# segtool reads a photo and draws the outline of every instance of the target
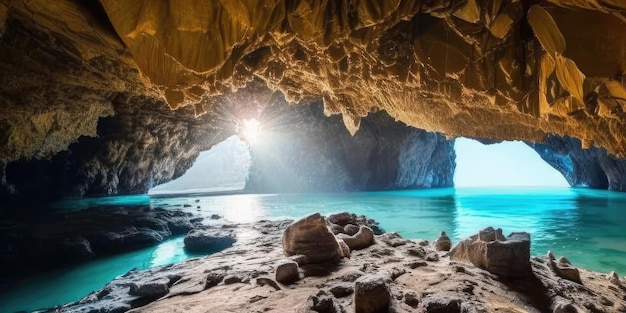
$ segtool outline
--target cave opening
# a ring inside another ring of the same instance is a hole
[[[244,188],[251,162],[251,157],[249,149],[249,144],[236,135],[232,135],[223,141],[215,145],[210,149],[200,153],[192,165],[183,175],[178,178],[152,188],[147,192],[151,196],[171,195],[180,194],[213,193],[230,193],[240,191]],[[250,126],[245,127],[248,140],[258,136],[258,123],[252,122]]]
[[[544,161],[535,150],[522,141],[505,141],[498,143],[484,144],[476,140],[462,137],[455,140],[456,166],[454,177],[454,185],[458,188],[469,187],[473,188],[486,187],[571,187],[561,173]]]

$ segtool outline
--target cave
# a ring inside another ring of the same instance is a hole
[[[266,312],[622,312],[626,310],[625,224],[626,190],[626,4],[618,0],[435,0],[371,0],[315,1],[306,0],[134,1],[108,0],[0,1],[0,311],[87,312]],[[512,156],[503,162],[497,149]],[[532,158],[535,167],[521,167]]]

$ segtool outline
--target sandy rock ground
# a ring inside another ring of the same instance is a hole
[[[502,281],[495,275],[469,264],[450,260],[445,252],[438,252],[426,241],[404,240],[390,233],[375,237],[375,244],[365,249],[352,251],[350,258],[344,258],[337,264],[312,264],[300,266],[300,280],[288,285],[275,282],[276,267],[287,259],[283,253],[281,238],[283,231],[292,221],[262,221],[254,224],[239,225],[236,229],[239,240],[233,247],[216,254],[165,267],[127,273],[79,301],[46,311],[49,312],[122,312],[132,309],[131,312],[238,312],[355,312],[354,281],[365,275],[376,275],[383,278],[391,296],[391,302],[388,312],[626,312],[626,282],[622,278],[617,285],[604,274],[580,269],[582,285],[559,277],[550,269],[548,260],[542,256],[531,258],[532,275],[522,279]],[[326,298],[334,304],[321,309],[318,304]],[[138,291],[137,285],[144,286],[143,293]],[[129,291],[134,288],[135,292],[131,296]]]

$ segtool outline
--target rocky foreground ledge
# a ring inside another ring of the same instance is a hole
[[[325,218],[317,213],[297,221],[263,221],[233,226],[238,239],[234,246],[219,253],[173,265],[141,271],[128,272],[79,301],[44,311],[49,312],[213,312],[312,312],[329,313],[352,312],[364,313],[383,312],[626,312],[626,282],[614,273],[608,275],[575,268],[564,258],[558,260],[550,253],[545,257],[530,257],[530,236],[526,233],[514,233],[505,238],[500,229],[488,228],[454,246],[444,233],[432,243],[404,239],[395,233],[383,233],[372,220],[342,212]]]

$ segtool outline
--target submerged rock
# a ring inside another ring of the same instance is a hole
[[[489,227],[482,230],[477,234],[472,236],[465,240],[458,243],[450,252],[450,260],[468,261],[476,266],[505,279],[520,277],[527,277],[531,274],[530,257],[530,234],[523,232],[519,232],[511,233],[506,239],[502,234],[502,230]]]
[[[307,262],[312,263],[335,262],[339,260],[342,254],[341,249],[334,235],[327,227],[325,218],[318,213],[316,213],[294,222],[285,229],[282,240],[284,253],[288,256],[297,255],[302,255],[306,256]]]

